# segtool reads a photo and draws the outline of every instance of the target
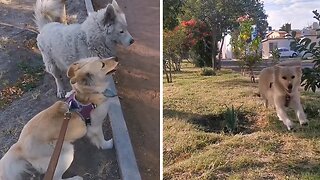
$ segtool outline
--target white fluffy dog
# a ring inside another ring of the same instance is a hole
[[[116,44],[121,44],[126,47],[132,44],[134,41],[127,29],[127,25],[125,16],[115,0],[112,1],[112,4],[108,4],[107,7],[96,12],[91,13],[82,24],[75,24],[67,25],[62,23],[65,16],[64,5],[62,0],[37,0],[35,8],[35,21],[40,32],[37,38],[39,48],[41,52],[47,71],[54,76],[57,87],[57,96],[61,98],[65,96],[65,91],[62,80],[69,65],[79,59],[90,57],[96,57],[105,58],[115,56],[116,49],[115,51]]]

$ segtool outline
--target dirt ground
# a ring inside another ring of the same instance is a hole
[[[159,51],[160,47],[159,38],[159,11],[159,2],[138,0],[141,3],[126,1],[117,1],[126,14],[130,32],[134,36],[136,43],[127,49],[120,48],[118,53],[121,66],[116,78],[125,118],[136,156],[142,179],[159,179],[160,169],[160,138],[159,83],[160,79],[159,68]],[[21,69],[21,65],[27,65],[27,68],[42,67],[43,65],[41,56],[37,50],[35,42],[36,33],[22,29],[25,28],[34,29],[33,16],[33,6],[36,0],[0,0],[0,45],[0,90],[15,84],[24,73]],[[56,101],[54,79],[45,72],[36,87],[22,95],[22,96],[0,110],[0,158],[17,139],[24,124],[36,114]],[[94,146],[88,145],[87,139],[83,138],[75,143],[75,159],[71,167],[64,176],[76,175],[82,175],[86,179],[120,179],[119,169],[116,160],[115,150],[97,150]],[[68,0],[68,15],[76,14],[81,23],[86,17],[84,1]],[[104,125],[105,136],[111,139],[112,133],[108,120]],[[96,1],[95,8],[104,7],[107,2]],[[32,179],[41,179],[40,175],[35,174]]]

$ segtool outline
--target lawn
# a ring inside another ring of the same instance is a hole
[[[293,179],[320,179],[320,123],[319,119],[320,99],[320,93],[302,92],[302,102],[310,122],[308,127],[300,127],[293,111],[288,112],[296,125],[294,132],[288,132],[282,122],[278,120],[275,112],[272,108],[266,109],[262,100],[257,95],[257,83],[251,83],[250,79],[230,70],[222,70],[215,76],[200,76],[201,70],[190,64],[184,64],[181,72],[173,74],[173,83],[164,83],[164,101],[163,105],[164,121],[163,139],[164,143],[163,157],[164,161],[164,179]],[[233,107],[238,110],[238,129],[232,133],[225,130],[225,123],[222,119],[227,107]]]

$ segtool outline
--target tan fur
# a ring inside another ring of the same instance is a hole
[[[86,127],[84,122],[77,113],[73,112],[69,122],[61,153],[54,177],[54,180],[62,179],[62,175],[68,168],[73,160],[73,146],[71,143],[87,134],[90,139],[97,147],[105,149],[112,148],[113,143],[112,139],[105,142],[102,131],[102,121],[106,116],[107,110],[107,98],[102,93],[107,87],[106,79],[113,70],[115,70],[117,63],[114,58],[103,59],[95,58],[88,58],[77,62],[70,66],[68,72],[68,77],[70,77],[74,91],[76,91],[76,96],[77,100],[84,104],[93,103],[98,106],[91,113],[92,126]],[[20,175],[26,168],[28,162],[41,173],[44,173],[46,170],[55,145],[65,116],[64,115],[68,110],[68,106],[65,102],[57,101],[53,105],[34,116],[24,127],[17,142],[9,150],[0,161],[0,180],[17,180],[21,179]],[[76,176],[68,179],[81,180],[81,176]],[[90,74],[89,80],[87,75]],[[104,62],[104,67],[101,66]]]
[[[290,96],[290,100],[288,104],[289,107],[295,109],[296,113],[301,125],[307,124],[307,120],[300,102],[300,88],[302,72],[301,69],[301,63],[293,62],[287,62],[271,67],[265,68],[260,72],[259,81],[259,92],[262,98],[266,101],[265,104],[267,108],[269,104],[270,105],[274,105],[276,109],[279,118],[287,127],[289,131],[293,126],[292,122],[288,117],[285,111],[286,107],[285,108],[286,100],[286,96]]]

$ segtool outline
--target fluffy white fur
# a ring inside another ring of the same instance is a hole
[[[124,13],[122,11],[115,0],[105,8],[90,14],[82,24],[76,24],[66,25],[62,23],[52,22],[60,19],[64,16],[63,9],[64,6],[62,2],[57,0],[37,0],[35,8],[35,20],[40,32],[37,38],[39,48],[41,52],[47,71],[54,76],[57,87],[57,96],[61,98],[65,96],[65,91],[61,77],[64,77],[68,66],[79,59],[90,57],[110,57],[115,56],[116,50],[116,44],[121,44],[126,47],[132,44],[134,41],[127,29],[127,25]]]

